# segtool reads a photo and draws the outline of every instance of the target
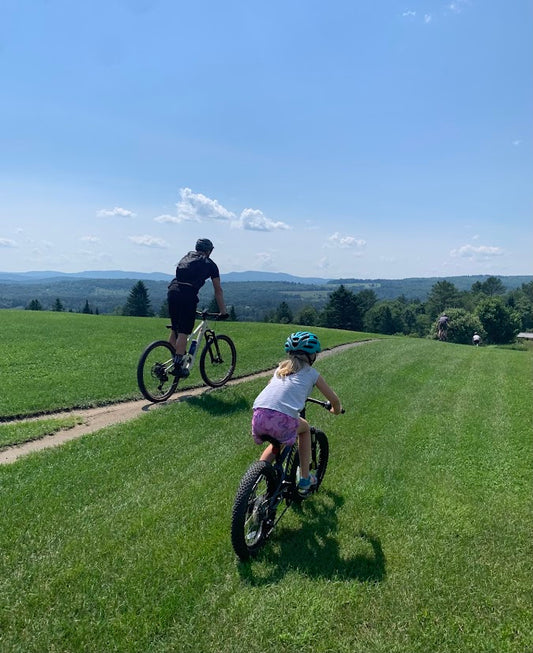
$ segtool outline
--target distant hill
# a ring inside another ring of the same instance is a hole
[[[265,282],[287,282],[292,283],[315,284],[321,285],[328,283],[329,279],[316,277],[301,277],[283,273],[277,273],[258,271],[247,271],[243,272],[233,272],[221,275],[222,282],[248,282],[252,281]]]
[[[172,275],[157,272],[149,273],[130,271],[114,271],[85,271],[73,273],[66,273],[54,271],[31,271],[19,273],[0,272],[0,282],[21,283],[39,283],[45,281],[57,280],[59,281],[71,279],[123,279],[165,281],[172,279]]]
[[[233,306],[239,319],[251,321],[261,321],[267,312],[275,309],[283,301],[287,302],[294,313],[304,307],[312,305],[319,311],[325,306],[331,293],[342,283],[354,293],[367,289],[373,290],[378,300],[393,300],[402,295],[407,300],[425,301],[432,288],[437,282],[446,280],[454,284],[459,291],[469,291],[474,283],[485,281],[489,275],[394,279],[341,279],[333,280],[314,277],[300,277],[289,274],[249,271],[245,272],[234,272],[222,275],[225,299],[228,306]],[[117,313],[125,303],[133,285],[139,280],[143,280],[148,290],[153,310],[158,312],[166,299],[168,285],[171,275],[157,272],[149,273],[116,271],[88,271],[76,273],[63,273],[51,271],[16,273],[0,273],[0,309],[24,308],[34,299],[38,299],[45,310],[50,309],[58,298],[66,310],[81,311],[86,302],[100,313]],[[512,290],[532,281],[533,276],[499,276],[507,291]],[[213,287],[207,282],[200,292],[200,306],[208,306],[213,297]]]

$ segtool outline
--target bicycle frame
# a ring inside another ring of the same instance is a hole
[[[207,344],[210,344],[214,339],[214,331],[209,327],[208,318],[210,316],[215,316],[218,314],[210,314],[205,311],[197,311],[196,315],[202,319],[200,323],[187,338],[185,367],[192,370],[197,354],[201,349],[201,344],[205,336]],[[191,353],[192,344],[195,340],[196,345],[193,351]]]
[[[273,451],[275,458],[272,466],[276,471],[278,475],[278,483],[276,489],[269,500],[268,510],[268,514],[276,514],[277,509],[282,500],[286,500],[285,506],[283,510],[269,526],[267,539],[290,506],[292,499],[291,493],[294,489],[288,479],[288,473],[291,468],[293,459],[298,447],[297,441],[291,445],[282,446],[279,442],[273,438],[266,438],[264,442],[270,442],[273,447]],[[329,403],[309,397],[305,401],[317,404],[323,407],[327,407]],[[316,427],[310,426],[311,438],[313,442],[316,434]],[[301,417],[305,418],[305,405],[303,409],[300,413]],[[313,451],[313,444],[311,447]]]

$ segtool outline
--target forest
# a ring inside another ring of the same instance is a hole
[[[295,324],[345,329],[393,335],[400,334],[416,337],[436,337],[436,320],[445,311],[450,319],[449,341],[468,344],[474,332],[479,333],[483,342],[499,344],[512,342],[519,331],[533,330],[533,277],[507,277],[481,276],[444,279],[407,279],[397,285],[398,293],[394,296],[390,281],[349,279],[319,284],[260,281],[223,283],[226,302],[232,320]],[[96,314],[103,313],[138,316],[168,316],[166,301],[167,281],[121,279],[105,280],[92,279],[62,280],[29,284],[0,283],[0,308],[17,308],[31,310],[67,311]],[[218,311],[209,282],[200,292],[200,306]]]

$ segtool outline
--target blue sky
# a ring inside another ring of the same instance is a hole
[[[202,236],[215,242],[214,258],[222,271],[266,270],[321,277],[393,278],[487,274],[533,274],[532,158],[532,3],[528,0],[371,0],[202,1],[158,0],[0,0],[0,271],[57,270],[124,270],[172,272],[176,261]]]

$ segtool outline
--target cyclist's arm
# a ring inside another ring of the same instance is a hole
[[[220,277],[213,277],[212,280],[214,291],[215,298],[221,314],[225,314],[227,313]]]
[[[337,395],[333,390],[326,382],[322,376],[320,375],[315,385],[317,388],[331,404],[331,412],[335,414],[340,414],[342,410],[341,403]]]

